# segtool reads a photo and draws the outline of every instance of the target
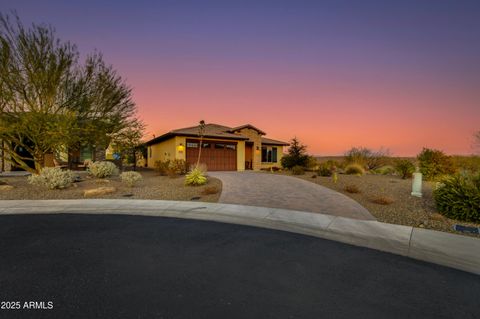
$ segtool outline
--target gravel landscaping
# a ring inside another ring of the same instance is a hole
[[[41,187],[28,184],[27,177],[2,177],[0,180],[13,187],[13,189],[4,190],[0,190],[0,200],[37,199],[77,199],[84,198],[84,191],[104,187],[115,187],[115,192],[92,197],[90,198],[121,198],[144,199],[179,200],[195,200],[209,202],[217,202],[220,196],[222,185],[218,179],[212,177],[208,177],[208,181],[206,185],[200,186],[184,186],[185,177],[181,176],[171,178],[167,176],[160,176],[152,170],[145,170],[140,172],[143,177],[143,181],[139,182],[136,186],[131,188],[122,183],[118,176],[104,179],[91,178],[86,172],[79,172],[82,180],[73,184],[73,186],[66,189],[49,190]]]
[[[357,201],[367,209],[379,221],[388,223],[405,225],[456,233],[452,228],[455,224],[480,227],[480,224],[463,222],[449,219],[438,213],[436,209],[432,191],[433,183],[423,181],[423,198],[418,198],[410,195],[411,191],[412,183],[410,179],[403,180],[397,176],[375,175],[369,175],[359,176],[339,174],[337,183],[334,183],[332,178],[319,176],[312,178],[314,173],[308,172],[303,175],[293,176],[324,186],[342,193]],[[460,233],[467,235],[469,233]]]

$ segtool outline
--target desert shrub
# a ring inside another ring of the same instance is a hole
[[[317,170],[319,164],[316,158],[312,156],[308,156],[308,159],[306,165],[306,170],[311,171],[313,171]]]
[[[88,167],[88,170],[90,174],[97,178],[104,178],[109,177],[113,175],[118,175],[119,171],[115,164],[111,162],[107,161],[98,161],[100,162],[95,162],[91,163]]]
[[[159,175],[163,176],[167,175],[169,168],[170,164],[170,160],[166,160],[164,161],[159,160],[154,162],[154,169]]]
[[[480,173],[474,174],[467,174],[457,174],[443,178],[438,187],[434,191],[434,197],[437,208],[442,214],[449,218],[461,220],[465,221],[480,222]]]
[[[207,188],[206,186],[204,190],[203,188],[202,194],[205,195],[217,194],[219,191],[219,189],[215,186],[208,186]]]
[[[279,171],[282,169],[276,166],[272,166],[274,167],[271,167],[271,170],[275,172]]]
[[[377,151],[373,151],[367,148],[363,147],[353,147],[345,153],[345,157],[344,159],[347,164],[351,164],[355,163],[360,165],[370,170],[374,170],[380,167],[388,164],[390,151],[382,148]]]
[[[35,174],[28,177],[28,181],[30,184],[45,187],[49,189],[62,189],[71,186],[75,179],[75,175],[72,171],[68,170],[63,170],[57,167],[44,167],[40,172],[40,174]]]
[[[317,172],[319,176],[332,176],[333,172],[336,170],[337,166],[335,161],[330,161],[330,160],[320,164]]]
[[[351,193],[359,193],[361,192],[359,188],[358,187],[358,186],[351,184],[350,185],[346,185],[344,189],[346,192]]]
[[[410,178],[415,171],[415,167],[413,163],[409,160],[405,159],[400,159],[395,161],[395,168],[397,172],[401,177],[403,179]]]
[[[385,175],[393,175],[396,173],[396,169],[392,166],[390,165],[386,165],[384,166],[383,166],[374,170],[375,175],[376,174]]]
[[[317,178],[317,176],[318,175],[314,174],[310,177],[313,178]]]
[[[389,205],[393,203],[394,201],[394,199],[390,197],[384,195],[380,195],[372,199],[372,202],[381,205]]]
[[[306,145],[301,144],[299,140],[296,137],[291,140],[290,146],[288,150],[288,154],[284,155],[281,160],[281,164],[283,168],[290,169],[296,166],[306,167],[310,159],[306,152],[307,148]]]
[[[188,171],[188,163],[184,160],[180,159],[176,159],[174,160],[169,162],[168,169],[171,173],[173,173],[177,175],[183,175],[187,173]]]
[[[354,163],[347,165],[345,168],[345,174],[352,175],[364,175],[365,173],[365,172],[364,168],[360,165],[356,163]]]
[[[451,156],[452,160],[454,164],[454,167],[458,169],[460,171],[464,171],[474,173],[480,172],[480,156]]]
[[[418,154],[417,158],[419,162],[420,171],[423,175],[426,180],[433,180],[443,175],[451,174],[455,173],[455,168],[452,159],[443,152],[439,150],[423,148],[422,152]]]
[[[198,167],[196,167],[186,174],[185,179],[185,185],[194,186],[202,185],[206,184],[207,180],[207,179],[203,170]]]
[[[298,165],[297,165],[291,168],[291,170],[292,174],[295,175],[304,175],[305,173],[305,171],[303,167]]]
[[[143,179],[142,175],[139,173],[135,171],[127,171],[129,172],[124,172],[120,175],[121,181],[128,185],[130,187],[136,186],[135,185],[135,184]]]

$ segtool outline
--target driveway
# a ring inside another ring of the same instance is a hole
[[[246,172],[209,172],[208,174],[221,180],[223,185],[219,202],[225,203],[289,209],[326,214],[345,217],[364,220],[376,220],[366,209],[357,202],[342,194],[322,186],[293,177],[275,174],[244,171]]]
[[[220,223],[152,217],[107,215],[22,215],[0,216],[0,301],[31,301],[53,303],[53,309],[0,310],[1,318],[254,318],[478,318],[478,297],[480,290],[480,277],[475,275],[403,257],[307,236],[278,231]]]

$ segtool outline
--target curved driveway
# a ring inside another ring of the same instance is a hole
[[[283,175],[251,172],[209,172],[209,175],[217,178],[221,180],[223,184],[221,197],[219,201],[224,203],[268,207],[305,211],[332,215],[365,220],[376,220],[366,209],[357,202],[342,194],[322,186],[293,177]]]

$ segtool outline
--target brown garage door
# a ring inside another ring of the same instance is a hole
[[[237,169],[237,143],[233,142],[220,142],[204,140],[202,143],[202,148],[200,162],[201,163],[206,165],[209,171],[233,171]],[[195,165],[197,161],[200,143],[199,140],[186,140],[186,161],[191,165]]]

